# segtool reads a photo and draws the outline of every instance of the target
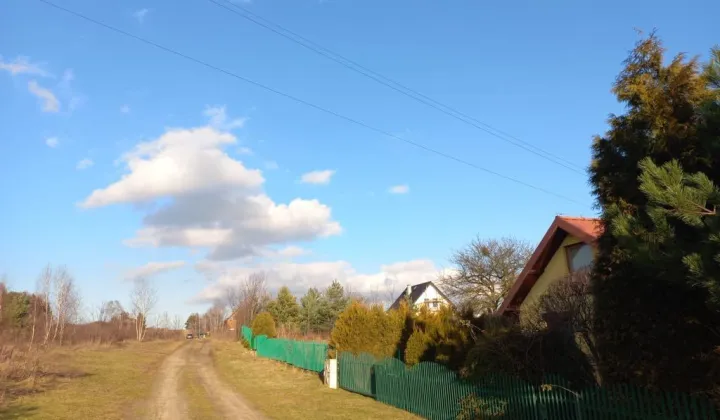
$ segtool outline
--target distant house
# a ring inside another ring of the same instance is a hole
[[[596,251],[596,241],[602,233],[602,225],[600,219],[562,216],[557,216],[508,293],[498,310],[499,314],[515,316],[519,315],[523,307],[534,301],[546,291],[551,284],[564,278],[575,272],[587,269],[592,266]]]
[[[425,306],[431,311],[438,311],[442,306],[451,304],[450,299],[431,281],[414,285],[408,285],[406,289],[402,292],[390,307],[389,309],[398,309],[403,299],[408,299],[411,305],[418,307]]]
[[[230,331],[235,331],[237,327],[237,321],[235,316],[237,311],[233,311],[224,321],[223,323],[226,329]]]

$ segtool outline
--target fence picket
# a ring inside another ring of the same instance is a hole
[[[707,399],[678,393],[658,392],[626,384],[609,387],[589,386],[578,390],[561,377],[549,374],[541,383],[551,385],[550,388],[532,384],[510,376],[499,374],[488,375],[473,382],[459,378],[457,374],[436,363],[424,362],[408,369],[401,360],[391,358],[380,360],[366,354],[339,353],[339,383],[341,388],[374,397],[379,401],[433,420],[467,419],[520,420],[648,420],[718,420],[716,409]],[[265,342],[258,337],[257,343],[262,347]]]

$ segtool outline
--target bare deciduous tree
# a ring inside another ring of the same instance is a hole
[[[223,323],[227,315],[227,310],[225,305],[217,301],[211,308],[210,307],[203,316],[204,320],[207,325],[207,330],[214,332],[221,330],[223,326]]]
[[[156,323],[158,328],[165,329],[170,329],[171,327],[171,320],[169,315],[167,311],[166,311],[161,314],[159,314]]]
[[[80,298],[74,285],[74,279],[65,267],[61,266],[54,271],[52,278],[52,288],[54,289],[52,310],[54,321],[51,326],[54,324],[54,329],[52,335],[52,342],[58,340],[62,345],[66,325],[76,321],[79,316],[80,306]]]
[[[472,307],[476,313],[489,313],[496,310],[520,273],[532,253],[533,249],[528,243],[512,238],[507,238],[484,240],[477,237],[464,248],[455,252],[450,259],[456,267],[456,272],[444,275],[439,279],[444,291],[460,305]]]
[[[236,322],[238,328],[242,325],[251,322],[265,307],[270,299],[266,286],[266,274],[263,272],[257,272],[251,274],[236,286],[227,288],[226,291],[225,302]]]
[[[177,315],[175,315],[172,320],[172,329],[175,330],[182,330],[183,328],[183,321],[181,316]]]
[[[590,291],[590,274],[588,270],[581,270],[565,277],[551,284],[545,293],[535,300],[525,305],[520,314],[521,325],[526,329],[538,331],[547,328],[565,328],[570,330],[574,335],[579,346],[586,354],[591,365],[596,369],[599,356],[595,340],[594,326],[593,303]]]
[[[157,302],[157,293],[147,279],[139,278],[134,281],[134,286],[131,292],[130,298],[135,321],[136,337],[138,341],[143,341],[147,328],[147,322],[148,316],[154,308]]]
[[[43,323],[44,333],[43,345],[47,344],[49,340],[53,324],[53,318],[51,310],[51,306],[53,278],[53,272],[51,266],[47,265],[41,274],[38,280],[38,295],[42,298],[45,307],[43,312],[44,318]]]

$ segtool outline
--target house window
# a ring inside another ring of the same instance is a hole
[[[582,243],[566,246],[567,265],[570,273],[573,273],[591,266],[594,260],[593,249],[589,244]]]

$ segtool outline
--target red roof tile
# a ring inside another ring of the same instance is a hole
[[[598,218],[574,217],[564,216],[559,216],[557,217],[565,221],[574,227],[578,230],[595,239],[596,240],[602,234],[603,230],[603,226],[601,220]]]

